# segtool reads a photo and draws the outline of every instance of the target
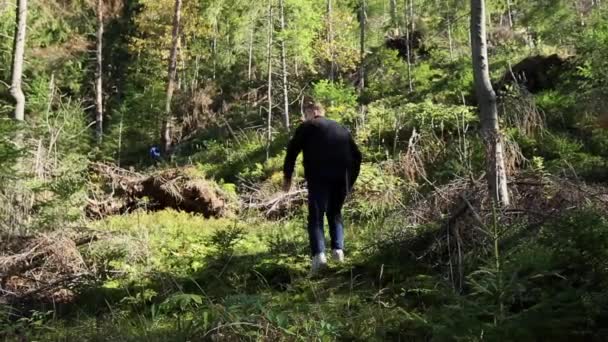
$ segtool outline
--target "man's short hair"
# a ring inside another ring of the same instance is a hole
[[[315,115],[320,116],[324,116],[325,114],[325,110],[322,104],[318,102],[311,102],[313,101],[305,103],[304,107],[304,111],[306,112],[311,111],[315,113]]]

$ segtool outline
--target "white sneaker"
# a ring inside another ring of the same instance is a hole
[[[315,255],[312,260],[312,274],[316,273],[327,266],[327,259],[324,253],[320,253],[316,255]]]
[[[343,250],[339,249],[336,249],[332,250],[332,258],[340,263],[344,262],[344,254]]]

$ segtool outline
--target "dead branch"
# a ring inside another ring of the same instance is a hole
[[[272,198],[259,201],[252,201],[248,208],[259,210],[263,212],[265,216],[270,217],[274,216],[279,215],[283,212],[295,206],[304,202],[305,196],[307,193],[307,189],[296,189],[298,190],[291,191],[287,193],[279,193],[278,195],[274,195]]]
[[[18,303],[32,299],[47,301],[68,301],[74,299],[74,294],[70,289],[79,284],[85,278],[92,275],[85,263],[79,251],[79,247],[97,240],[97,235],[84,235],[64,232],[58,233],[25,237],[18,240],[0,256],[0,303]]]
[[[53,253],[52,248],[59,244],[68,244],[72,243],[75,247],[79,247],[97,240],[97,236],[92,236],[82,237],[74,241],[66,238],[57,238],[42,236],[37,240],[35,245],[24,252],[7,256],[0,256],[0,284],[4,284],[7,278],[13,275],[22,274],[41,266],[47,261],[49,254]]]

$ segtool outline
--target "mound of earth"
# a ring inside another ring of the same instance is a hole
[[[139,173],[108,164],[97,163],[92,166],[94,173],[99,179],[102,185],[92,193],[93,198],[89,199],[86,211],[89,217],[100,218],[110,215],[124,213],[140,208],[148,210],[161,210],[167,208],[193,213],[198,213],[208,217],[222,217],[231,213],[235,208],[234,202],[230,197],[219,185],[196,174],[195,169],[187,167],[167,169],[149,174]]]
[[[571,59],[562,57],[556,54],[553,54],[548,56],[538,55],[525,58],[506,71],[494,88],[498,91],[504,91],[507,85],[515,83],[525,88],[531,93],[537,93],[544,90],[554,89],[558,82],[560,75],[571,69]]]

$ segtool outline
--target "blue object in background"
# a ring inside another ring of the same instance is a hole
[[[161,155],[160,150],[157,146],[152,146],[149,151],[150,155],[151,158],[155,160],[160,160]]]

